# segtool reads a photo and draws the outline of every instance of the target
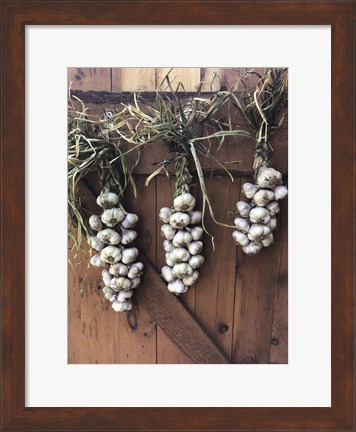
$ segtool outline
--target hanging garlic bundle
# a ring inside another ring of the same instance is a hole
[[[273,168],[270,156],[272,149],[269,141],[272,131],[279,127],[283,121],[288,99],[287,90],[287,82],[288,72],[286,68],[268,69],[258,82],[254,92],[246,91],[249,87],[247,79],[241,79],[243,92],[232,94],[233,103],[245,118],[254,131],[256,140],[253,167],[255,183],[245,183],[242,188],[243,193],[249,201],[237,201],[237,217],[234,222],[237,229],[231,234],[236,243],[241,246],[244,252],[249,255],[257,255],[264,247],[268,247],[274,242],[273,233],[277,226],[277,215],[280,210],[279,201],[286,197],[288,192],[282,181],[282,174]]]
[[[188,169],[188,160],[186,155],[180,154],[176,164],[176,191],[173,202],[173,207],[164,207],[160,210],[159,217],[163,224],[161,228],[161,233],[164,238],[163,246],[166,253],[166,263],[161,272],[163,277],[168,284],[168,290],[176,295],[182,294],[187,292],[188,288],[198,280],[199,276],[198,268],[204,263],[205,259],[201,254],[203,247],[202,237],[203,235],[203,229],[201,225],[202,217],[202,212],[198,210],[194,210],[196,202],[195,198],[190,193],[190,188],[191,176]]]
[[[103,289],[104,296],[112,303],[112,308],[117,312],[124,312],[132,309],[132,303],[131,298],[133,294],[133,290],[140,284],[143,270],[143,264],[136,261],[138,254],[138,249],[131,244],[137,236],[136,231],[132,229],[138,221],[137,214],[127,213],[119,203],[119,196],[105,187],[97,199],[97,204],[104,209],[101,215],[92,215],[89,220],[89,225],[96,234],[91,237],[91,247],[99,253],[92,257],[90,262],[93,266],[100,267],[107,267],[102,272],[102,279],[105,286]]]
[[[277,226],[277,220],[276,215],[280,212],[279,201],[286,197],[288,192],[286,187],[282,183],[282,176],[280,172],[270,167],[263,166],[259,168],[259,173],[256,180],[256,184],[246,183],[242,186],[242,191],[246,197],[251,200],[249,202],[241,201],[237,202],[237,216],[234,222],[237,229],[232,234],[233,238],[238,245],[242,246],[243,252],[249,255],[255,255],[259,253],[263,247],[268,247],[274,242],[273,233]]]

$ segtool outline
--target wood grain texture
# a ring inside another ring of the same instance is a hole
[[[71,82],[71,90],[82,90],[107,91],[111,91],[111,68],[78,68],[72,67],[67,69],[68,81]]]
[[[200,68],[175,68],[170,72],[171,67],[164,67],[162,68],[156,68],[156,90],[160,89],[163,91],[170,91],[166,81],[164,80],[165,76],[169,73],[169,78],[171,82],[174,89],[176,89],[180,82],[183,84],[184,88],[179,87],[179,91],[195,92],[197,90],[201,80],[200,75]]]
[[[2,431],[36,430],[40,431],[91,430],[188,430],[192,431],[207,430],[265,431],[282,430],[355,431],[354,340],[354,236],[350,235],[354,230],[355,183],[354,122],[355,116],[354,85],[355,74],[354,65],[354,1],[305,1],[302,6],[294,0],[260,2],[257,7],[254,1],[239,2],[233,1],[207,2],[202,1],[138,2],[122,2],[68,1],[65,8],[61,1],[2,1],[1,73],[2,85],[1,196],[1,215],[2,229],[1,244],[2,352],[1,385]],[[25,96],[25,25],[128,25],[139,24],[294,25],[332,25],[332,161],[332,201],[334,210],[332,218],[332,408],[79,408],[26,408],[24,403],[25,373],[25,321],[24,306],[25,290],[24,219],[23,215],[25,192],[24,184],[25,126],[24,118]]]
[[[155,91],[155,68],[112,68],[112,91],[117,92],[128,92]]]

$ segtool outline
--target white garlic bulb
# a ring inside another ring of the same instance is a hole
[[[105,286],[108,287],[110,286],[111,281],[113,277],[107,269],[104,269],[102,272],[102,279],[104,283]]]
[[[196,224],[201,222],[202,218],[202,212],[197,210],[194,210],[189,212],[190,219],[190,223],[192,224]]]
[[[115,193],[109,192],[103,192],[98,196],[96,201],[99,206],[105,209],[108,208],[114,207],[118,202],[119,198]]]
[[[264,230],[263,237],[265,237],[271,233],[271,229],[272,228],[268,227],[268,225],[263,225]]]
[[[180,294],[187,292],[188,288],[180,279],[175,279],[168,284],[168,290],[173,293],[177,295]]]
[[[257,185],[249,183],[245,183],[242,187],[243,192],[246,197],[250,199],[252,198],[259,189],[259,188]]]
[[[168,283],[172,281],[173,281],[174,277],[172,273],[172,268],[169,266],[167,265],[163,267],[162,268],[161,272],[163,277]]]
[[[200,226],[196,226],[191,229],[190,230],[191,235],[193,240],[200,240],[203,235],[203,228]]]
[[[246,253],[248,255],[255,255],[259,253],[261,251],[262,247],[261,243],[256,241],[255,242],[251,242],[247,245],[242,248],[245,254]]]
[[[194,269],[198,268],[205,262],[205,258],[201,255],[194,255],[189,259],[188,264]]]
[[[287,188],[286,187],[281,185],[274,188],[273,191],[275,196],[275,200],[281,200],[287,196],[288,192]]]
[[[240,201],[236,203],[237,210],[239,215],[244,218],[247,218],[249,215],[251,209],[251,205],[243,201]]]
[[[252,223],[256,223],[260,222],[264,223],[268,223],[270,219],[270,217],[269,213],[267,209],[263,207],[256,207],[252,209],[251,208],[250,214],[249,216]]]
[[[175,250],[175,247],[172,242],[168,240],[164,240],[163,245],[165,252],[171,252],[174,248]]]
[[[130,248],[124,249],[122,251],[122,258],[121,256],[122,263],[126,264],[130,264],[131,263],[137,258],[138,254],[138,249],[134,247]]]
[[[133,295],[133,291],[131,290],[122,290],[117,294],[117,298],[116,296],[118,302],[124,302],[129,300]]]
[[[123,228],[128,229],[134,227],[136,223],[137,223],[139,219],[137,215],[132,213],[126,213],[124,216],[124,217],[121,224]]]
[[[170,226],[174,228],[181,229],[185,228],[190,222],[190,218],[188,214],[187,213],[179,212],[175,212],[177,213],[173,213],[170,218],[169,221]]]
[[[102,222],[100,216],[95,215],[91,215],[89,219],[89,224],[92,229],[96,231],[100,231],[102,228]]]
[[[132,309],[132,304],[130,301],[124,302],[120,302],[116,301],[112,303],[112,308],[117,312],[123,312],[128,311]]]
[[[202,241],[194,241],[189,244],[188,245],[187,247],[191,255],[195,255],[199,254],[202,250],[203,249],[203,245]]]
[[[238,217],[234,219],[234,224],[239,231],[244,232],[248,232],[250,228],[250,224],[248,220],[245,218]]]
[[[273,235],[274,234],[270,233],[269,234],[262,239],[261,238],[261,242],[263,246],[264,247],[269,247],[272,243],[273,245],[274,240]]]
[[[170,259],[170,254],[169,252],[165,254],[165,261],[168,266],[173,267],[175,263],[175,262]]]
[[[234,232],[233,230],[232,236],[236,243],[242,246],[244,246],[248,245],[250,241],[249,240],[246,234],[237,230],[235,230]]]
[[[170,226],[171,225],[165,224],[161,226],[161,234],[164,238],[168,240],[172,240],[174,237],[177,231]]]
[[[194,197],[189,193],[188,192],[180,195],[175,198],[174,197],[173,205],[175,210],[179,212],[182,211],[192,211],[195,206],[196,201]]]
[[[116,292],[110,288],[108,287],[104,287],[103,289],[104,297],[111,302],[114,302],[116,299]]]
[[[265,232],[263,224],[254,224],[252,225],[251,225],[250,229],[247,235],[249,240],[253,241],[258,240],[264,236],[264,232]]]
[[[134,262],[136,263],[131,264],[129,270],[128,275],[127,273],[128,278],[133,279],[133,278],[138,277],[142,274],[144,266],[143,265],[141,262]]]
[[[91,236],[90,239],[90,244],[92,248],[99,252],[105,247],[105,244],[96,236]]]
[[[274,228],[275,230],[277,226],[277,218],[275,217],[271,217],[271,218],[267,225],[273,232]]]
[[[279,214],[280,209],[279,205],[277,201],[273,201],[266,205],[267,210],[268,210],[271,217],[275,216],[278,212]]]
[[[258,206],[262,207],[266,206],[269,202],[273,200],[274,196],[274,194],[272,191],[264,189],[260,189],[253,197],[253,202]]]
[[[189,264],[185,263],[178,263],[174,265],[172,269],[172,274],[174,277],[182,279],[187,276],[191,276],[193,274],[193,270],[191,266]]]
[[[136,286],[139,286],[141,282],[141,278],[140,277],[136,277],[132,279],[131,280],[131,289],[134,289],[138,287]]]
[[[279,184],[280,183],[282,178],[282,174],[278,171],[273,168],[266,168],[261,171],[260,172],[257,178],[257,185],[261,187],[262,188],[272,188]]]
[[[131,285],[131,280],[125,277],[121,276],[120,277],[111,279],[110,288],[114,290],[115,291],[125,290],[130,289]]]
[[[195,270],[191,275],[183,278],[182,280],[184,285],[189,286],[193,285],[198,279],[199,277],[199,272]]]
[[[109,229],[105,229],[98,232],[97,236],[103,243],[113,245],[120,243],[121,239],[121,237],[119,233],[112,229],[108,228]]]
[[[96,267],[102,267],[106,266],[106,262],[101,258],[101,254],[100,253],[90,258],[90,264]]]
[[[175,263],[178,262],[185,262],[189,261],[190,257],[190,253],[184,248],[177,248],[170,252],[169,255],[169,259]]]
[[[101,260],[107,263],[112,264],[117,262],[120,261],[121,257],[121,250],[118,248],[114,246],[107,246],[102,250],[100,254]]]
[[[101,216],[101,219],[104,224],[109,227],[113,227],[123,220],[124,218],[124,211],[119,208],[111,208],[113,209],[109,209],[105,210]]]
[[[167,223],[169,223],[170,216],[174,213],[174,210],[171,208],[167,207],[163,207],[162,209],[161,207],[159,214],[159,218],[162,222]]]
[[[173,245],[176,247],[184,247],[191,243],[192,239],[192,234],[187,231],[178,231],[175,235],[172,241]]]
[[[121,239],[121,243],[122,245],[126,245],[132,243],[135,239],[137,237],[137,233],[135,230],[122,228],[121,232],[122,236]]]
[[[119,263],[114,263],[116,264],[112,264],[109,269],[109,273],[116,277],[120,276],[124,276],[128,274],[129,268],[125,264]]]

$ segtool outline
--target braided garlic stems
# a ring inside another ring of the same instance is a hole
[[[140,284],[142,272],[144,267],[142,263],[135,261],[138,255],[138,249],[131,244],[137,236],[137,232],[132,229],[138,221],[138,215],[131,213],[127,213],[121,205],[118,205],[119,199],[118,195],[109,191],[106,187],[97,198],[97,204],[103,208],[103,213],[100,215],[92,215],[89,220],[90,227],[97,233],[91,237],[91,247],[100,253],[91,258],[90,262],[93,266],[100,267],[107,267],[102,272],[102,279],[105,286],[103,289],[104,296],[112,303],[112,308],[117,312],[124,312],[132,309],[132,303],[131,298],[133,294],[133,290]]]

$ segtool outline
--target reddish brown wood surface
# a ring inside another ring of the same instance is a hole
[[[192,431],[213,430],[259,431],[284,430],[355,431],[354,340],[354,236],[350,234],[354,232],[355,184],[354,121],[355,117],[354,84],[355,73],[354,66],[354,2],[322,1],[301,3],[293,0],[256,2],[248,0],[244,2],[229,1],[211,2],[196,1],[144,2],[134,2],[58,1],[19,1],[3,0],[2,5],[2,110],[1,171],[1,216],[2,226],[1,247],[2,343],[1,394],[1,430],[8,431],[36,430],[41,431],[88,430],[188,430]],[[123,25],[144,24],[291,25],[332,25],[332,199],[333,205],[332,224],[332,406],[323,408],[69,408],[26,408],[25,403],[25,222],[24,216],[25,196],[25,26],[36,25]]]

